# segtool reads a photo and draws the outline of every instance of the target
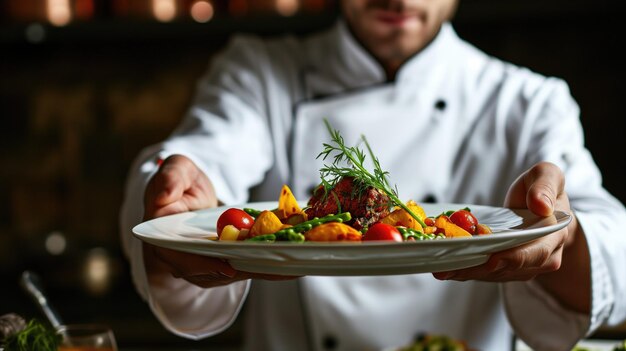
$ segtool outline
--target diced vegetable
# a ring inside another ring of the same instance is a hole
[[[235,227],[236,226],[230,225],[226,225],[223,229],[219,238],[220,241],[234,241],[238,240],[240,230]]]
[[[260,235],[268,234],[272,234],[278,231],[282,228],[283,224],[277,216],[271,211],[265,211],[261,212],[250,229],[248,237],[254,237]]]
[[[472,235],[464,229],[453,223],[448,216],[441,215],[436,218],[435,222],[435,226],[441,229],[447,238],[454,237],[471,237]]]
[[[491,228],[484,224],[479,223],[477,226],[476,234],[478,235],[482,235],[491,234],[492,232]]]
[[[360,241],[362,234],[361,232],[348,225],[337,222],[330,222],[317,226],[310,230],[304,233],[305,239],[309,241],[327,242],[328,241]]]
[[[401,226],[421,231],[423,230],[423,226],[404,209],[397,207],[394,211],[387,216],[381,219],[380,222],[394,226]],[[426,216],[424,211],[422,207],[416,204],[414,201],[410,200],[406,205],[413,213],[417,215],[419,219],[424,220]]]
[[[284,221],[294,215],[300,215],[304,217],[302,221],[306,221],[306,214],[303,213],[299,205],[290,188],[285,184],[282,188],[278,203],[278,208],[274,212],[281,221]]]

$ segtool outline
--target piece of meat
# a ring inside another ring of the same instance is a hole
[[[376,222],[381,218],[389,214],[389,207],[390,201],[388,196],[381,191],[373,187],[368,187],[359,193],[355,186],[355,180],[350,177],[343,177],[325,197],[322,185],[315,190],[313,195],[309,200],[308,207],[305,211],[308,218],[321,217],[330,214],[334,214],[338,213],[340,208],[342,212],[350,212],[352,219],[345,224],[350,225],[356,229],[360,230]]]

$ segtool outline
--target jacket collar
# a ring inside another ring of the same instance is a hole
[[[386,75],[383,68],[374,58],[356,39],[351,32],[346,22],[342,19],[340,19],[335,29],[338,43],[337,47],[339,51],[338,55],[340,62],[340,69],[344,70],[345,74],[352,76],[352,81],[357,82],[359,86],[366,86],[383,83],[386,79]]]
[[[354,88],[385,83],[386,77],[384,69],[364,47],[353,36],[344,20],[340,19],[334,29],[338,43],[338,55],[340,63],[337,67],[343,75],[348,75],[355,84]],[[441,71],[437,68],[445,67],[454,61],[454,48],[459,44],[459,39],[451,24],[445,22],[436,37],[428,46],[405,62],[400,68],[396,77],[396,84],[426,82],[433,73]]]

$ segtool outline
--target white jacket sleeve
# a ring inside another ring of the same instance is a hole
[[[143,261],[142,243],[131,235],[131,228],[139,223],[143,215],[143,190],[149,179],[156,170],[156,147],[146,149],[136,163],[137,171],[128,178],[126,190],[126,198],[122,208],[121,217],[121,232],[124,251],[131,264],[131,271],[134,285],[142,298],[147,301],[154,314],[165,327],[173,333],[187,338],[196,339],[216,334],[226,329],[233,323],[241,308],[248,289],[248,282],[240,282],[222,287],[210,289],[203,289],[189,283],[182,279],[176,279],[172,277],[167,288],[151,287],[148,282]]]
[[[121,211],[121,232],[124,251],[130,261],[133,281],[138,292],[149,304],[155,315],[168,330],[180,336],[196,339],[217,334],[230,326],[240,311],[248,290],[249,282],[238,282],[227,286],[209,289],[202,289],[183,280],[172,278],[170,284],[161,287],[149,286],[146,276],[141,242],[132,235],[131,229],[140,222],[143,216],[143,198],[146,184],[157,169],[156,158],[163,159],[174,154],[181,154],[190,158],[209,178],[213,184],[218,198],[227,205],[247,202],[249,189],[261,181],[272,162],[272,145],[264,114],[263,97],[254,92],[260,92],[258,75],[245,67],[253,67],[254,58],[249,45],[240,45],[236,42],[212,63],[212,68],[200,82],[196,98],[188,114],[172,136],[162,143],[145,149],[133,164],[126,185],[124,202]]]
[[[626,290],[626,282],[621,273],[626,265],[626,235],[622,232],[626,225],[626,211],[623,205],[603,188],[601,175],[590,154],[584,147],[583,134],[579,119],[579,109],[571,97],[567,86],[560,81],[550,80],[532,96],[522,125],[524,129],[518,135],[528,135],[527,139],[520,142],[520,150],[527,149],[525,162],[528,167],[540,161],[553,162],[561,168],[565,175],[567,191],[572,209],[585,234],[591,260],[591,315],[584,315],[566,309],[534,281],[504,283],[503,289],[507,314],[517,334],[534,350],[562,350],[571,349],[577,341],[595,331],[601,324],[617,324],[626,318],[626,298],[622,292]],[[580,289],[589,289],[582,285]]]

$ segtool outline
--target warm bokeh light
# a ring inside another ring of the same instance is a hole
[[[48,252],[53,255],[58,255],[63,254],[65,250],[67,245],[67,241],[64,234],[58,231],[54,231],[49,233],[45,241],[45,247]]]
[[[190,12],[191,16],[196,22],[205,23],[211,20],[214,14],[214,7],[209,1],[195,1],[191,7]]]
[[[153,13],[155,17],[158,21],[165,22],[170,22],[175,18],[177,10],[176,0],[152,0],[152,5]]]
[[[287,16],[291,16],[295,14],[298,10],[300,5],[300,1],[298,0],[276,0],[276,10],[280,15]]]
[[[90,250],[87,256],[84,268],[84,280],[87,290],[92,293],[98,295],[102,294],[108,291],[111,285],[112,271],[112,266],[111,259],[107,251],[102,248],[95,248]]]
[[[72,16],[70,2],[69,0],[47,0],[47,15],[49,22],[56,26],[62,26],[67,25],[70,21]]]

